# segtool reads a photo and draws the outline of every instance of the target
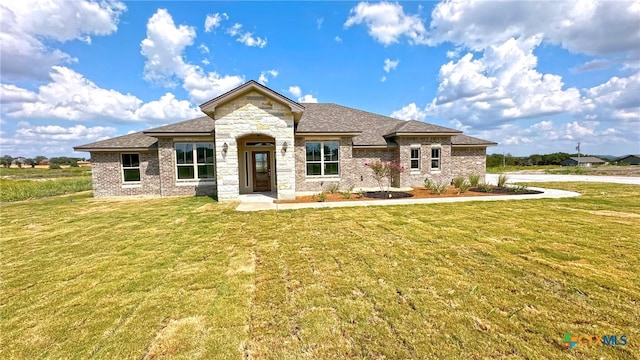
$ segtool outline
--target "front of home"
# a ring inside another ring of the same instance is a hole
[[[337,184],[342,189],[377,187],[366,164],[378,160],[397,161],[406,168],[393,186],[421,186],[427,178],[435,182],[450,182],[456,175],[485,174],[486,148],[496,143],[464,135],[457,130],[417,121],[404,121],[334,104],[300,104],[254,81],[250,81],[201,105],[202,117],[76,147],[76,151],[90,152],[93,166],[94,197],[154,195],[159,196],[196,195],[214,195],[221,201],[235,200],[241,194],[260,192],[276,193],[278,199],[294,199],[297,192],[310,191],[320,192],[330,184]]]

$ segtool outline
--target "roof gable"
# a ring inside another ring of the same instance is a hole
[[[269,88],[252,80],[251,80],[239,86],[200,105],[200,109],[207,114],[211,114],[215,111],[216,107],[248,92],[255,91],[271,97],[285,104],[295,113],[300,113],[304,110],[304,106]]]

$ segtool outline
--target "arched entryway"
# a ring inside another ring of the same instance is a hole
[[[240,194],[247,194],[259,192],[276,192],[277,187],[276,170],[276,142],[273,137],[263,134],[249,134],[236,139],[236,143],[238,147],[238,164],[239,190]]]

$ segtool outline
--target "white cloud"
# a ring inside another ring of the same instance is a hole
[[[603,84],[584,90],[586,100],[585,102],[586,106],[581,109],[581,113],[592,118],[597,118],[603,121],[610,119],[639,122],[640,120],[640,86],[640,72],[638,72],[626,78],[613,77]]]
[[[116,31],[119,17],[126,8],[120,1],[98,2],[53,0],[47,1],[25,0],[23,1],[4,1],[0,6],[0,18],[2,18],[2,28],[0,32],[0,52],[5,55],[0,63],[0,71],[5,79],[32,79],[45,80],[51,66],[76,61],[71,56],[60,50],[47,46],[44,41],[49,40],[60,42],[80,40],[91,44],[91,35],[107,35]]]
[[[302,97],[298,99],[298,102],[303,103],[317,103],[318,101],[318,99],[314,97],[310,94],[307,94]]]
[[[147,36],[141,43],[141,53],[146,59],[144,67],[144,79],[151,82],[161,83],[167,85],[173,85],[173,81],[175,77],[184,78],[185,74],[191,66],[185,63],[182,55],[185,48],[192,45],[196,35],[195,30],[192,26],[181,25],[176,27],[173,19],[166,9],[160,9],[148,20],[147,27]]]
[[[387,80],[386,76],[382,76],[380,80],[381,82],[385,82]]]
[[[208,14],[206,17],[204,25],[205,27],[205,32],[210,32],[214,29],[219,27],[223,19],[228,21],[229,17],[226,13],[219,14],[221,13],[216,13],[214,14]]]
[[[317,103],[318,99],[309,94],[302,95],[302,91],[300,87],[298,86],[290,86],[288,90],[288,92],[296,98],[298,102],[305,103]]]
[[[320,30],[323,24],[324,20],[325,19],[321,17],[316,20],[317,25],[317,29]]]
[[[513,123],[503,124],[491,130],[484,130],[471,134],[481,138],[490,139],[498,142],[503,151],[522,154],[543,153],[548,153],[551,146],[554,151],[575,152],[576,142],[581,142],[581,149],[586,153],[594,153],[594,149],[606,149],[611,154],[619,154],[626,153],[625,149],[637,146],[637,140],[640,133],[639,129],[634,129],[626,124],[618,129],[608,127],[597,121],[573,121],[566,123],[558,123],[548,120],[543,120],[533,124],[522,126]]]
[[[4,105],[7,104],[19,102],[35,102],[37,99],[37,95],[33,92],[16,86],[11,84],[0,84],[0,103]]]
[[[432,20],[430,24],[431,34],[436,42],[449,41],[477,51],[499,42],[503,42],[513,37],[530,37],[540,35],[551,43],[559,45],[573,53],[598,54],[610,54],[624,52],[633,52],[637,54],[640,41],[640,31],[637,31],[640,14],[640,6],[639,2],[621,1],[560,1],[556,2],[516,1],[509,2],[493,1],[441,2],[437,4],[432,13]]]
[[[383,66],[384,71],[388,73],[392,70],[395,70],[397,67],[400,61],[399,60],[395,60],[395,61],[388,58],[384,60],[384,68]]]
[[[339,36],[335,36],[334,41],[339,42],[337,43],[341,43],[343,41],[341,37]]]
[[[126,122],[137,121],[154,122],[166,120],[180,120],[198,116],[202,114],[186,100],[176,100],[173,94],[167,93],[158,100],[147,103],[130,94],[123,94],[115,90],[100,89],[96,84],[70,69],[58,66],[54,66],[51,74],[52,82],[39,87],[37,93],[11,85],[2,84],[2,91],[10,96],[2,99],[8,103],[3,105],[3,111],[11,118],[55,118],[78,121],[101,120],[109,119],[113,122]]]
[[[191,105],[188,101],[176,99],[174,95],[170,93],[165,93],[160,99],[146,103],[139,107],[135,112],[135,118],[147,121],[152,120],[181,119],[188,119],[202,116],[202,113]]]
[[[206,54],[210,53],[210,51],[208,47],[203,43],[201,43],[198,47],[198,49],[202,52],[200,53]]]
[[[261,72],[259,77],[258,82],[264,85],[266,85],[267,84],[269,80],[269,76],[271,76],[273,78],[277,77],[279,73],[278,72],[277,70],[273,69],[271,70],[263,71]]]
[[[263,39],[259,37],[255,37],[249,32],[245,32],[237,38],[237,40],[247,46],[251,47],[255,47],[264,48],[267,44],[267,38]]]
[[[221,75],[216,72],[209,72],[205,74],[199,66],[190,66],[189,68],[190,72],[184,77],[183,88],[188,91],[192,102],[199,104],[209,100],[230,90],[240,85],[244,82],[244,78],[240,76]]]
[[[410,103],[402,108],[391,113],[391,117],[403,120],[418,120],[423,121],[426,117],[426,112],[418,108],[418,106],[414,103]]]
[[[541,42],[541,37],[510,39],[501,44],[488,46],[481,58],[475,59],[470,52],[457,61],[451,61],[441,67],[439,74],[439,85],[436,98],[427,105],[420,116],[430,115],[444,117],[451,121],[456,120],[467,126],[471,125],[483,128],[492,127],[510,120],[562,113],[573,113],[579,110],[583,104],[579,90],[575,88],[563,89],[564,85],[560,76],[551,74],[541,74],[536,70],[537,58],[532,52]]]
[[[302,96],[302,92],[300,87],[298,86],[290,86],[288,90],[293,96],[298,98]]]
[[[105,127],[101,126],[89,127],[80,124],[67,127],[56,125],[34,125],[21,120],[12,136],[6,137],[4,132],[0,141],[0,153],[15,156],[35,157],[40,155],[49,156],[68,156],[74,154],[71,150],[74,145],[102,140],[108,138],[117,134],[117,130],[112,127]]]
[[[204,58],[201,62],[203,63],[201,64],[208,65],[210,64],[210,61],[209,60],[205,58],[205,60]]]
[[[144,70],[144,76],[147,81],[161,84],[165,86],[173,86],[181,79],[183,88],[188,92],[192,102],[204,102],[241,84],[244,79],[240,76],[222,75],[215,72],[204,72],[200,66],[186,63],[184,59],[184,49],[192,44],[196,34],[192,27],[184,25],[176,26],[171,15],[164,9],[159,9],[149,20],[147,24],[147,36],[141,43],[141,52],[146,58]]]
[[[350,16],[345,23],[343,27],[348,28],[354,25],[363,24],[367,26],[370,35],[377,41],[385,45],[399,42],[401,37],[407,37],[410,44],[427,44],[427,32],[424,26],[423,21],[418,15],[414,15],[406,14],[400,4],[384,2],[374,3],[360,2],[355,7],[350,10]]]
[[[247,32],[242,30],[243,24],[235,23],[232,27],[227,30],[227,33],[233,37],[236,37],[236,41],[240,42],[247,46],[251,47],[255,47],[264,48],[267,44],[267,38],[254,37],[251,32]]]
[[[68,127],[64,127],[57,125],[33,126],[31,124],[22,122],[16,130],[15,134],[24,139],[41,140],[47,141],[51,140],[58,141],[81,140],[86,141],[95,141],[116,134],[116,128],[99,126],[91,127],[87,127],[83,125],[76,125]]]

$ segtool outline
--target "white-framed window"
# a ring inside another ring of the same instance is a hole
[[[175,143],[176,166],[177,176],[177,180],[211,179],[215,178],[214,169],[215,158],[212,143]]]
[[[435,147],[431,149],[431,170],[440,170],[441,168],[441,148],[437,147]]]
[[[413,171],[419,171],[420,169],[420,148],[416,147],[417,148],[411,148],[410,151],[411,151],[410,158],[410,170]]]
[[[121,153],[121,159],[123,179],[123,183],[133,183],[141,181],[140,172],[140,167],[139,154],[135,153]]]
[[[311,141],[305,143],[306,153],[306,176],[335,176],[339,175],[339,141],[330,141],[320,142]]]

